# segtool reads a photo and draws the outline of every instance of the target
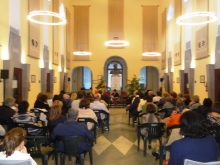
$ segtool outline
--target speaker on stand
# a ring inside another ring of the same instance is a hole
[[[0,78],[3,79],[3,90],[4,88],[3,96],[4,94],[3,98],[5,99],[5,95],[6,89],[5,88],[6,84],[5,86],[6,82],[6,79],[10,78],[9,77],[9,70],[2,69],[1,71],[1,75]]]

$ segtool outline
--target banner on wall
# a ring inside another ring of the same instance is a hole
[[[121,90],[121,86],[120,81],[121,83],[120,79],[121,81],[121,77],[111,77],[111,88],[112,90],[116,89],[117,90]]]

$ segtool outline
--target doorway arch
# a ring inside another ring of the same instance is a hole
[[[104,65],[104,77],[107,83],[108,81],[108,76],[109,78],[108,73],[109,75],[108,71],[109,69],[107,68],[111,65],[109,64],[117,63],[121,65],[122,76],[122,80],[121,89],[123,91],[125,91],[125,87],[127,83],[127,64],[126,62],[122,57],[118,56],[114,55],[116,56],[112,56],[107,59]],[[109,84],[108,85],[109,87]]]
[[[73,67],[72,74],[72,91],[79,91],[83,89],[88,89],[92,87],[92,71],[89,67],[83,66],[79,66],[74,68]]]
[[[140,81],[140,85],[141,83],[143,87],[142,87],[143,89],[146,88],[153,91],[155,94],[159,89],[159,73],[158,68],[151,66],[146,66],[142,67],[139,73]]]

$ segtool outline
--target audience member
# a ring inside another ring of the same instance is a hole
[[[49,125],[56,125],[60,123],[64,123],[65,120],[66,122],[66,116],[61,115],[62,113],[61,106],[57,105],[52,105],[51,109],[49,113]],[[62,103],[61,101],[58,102]]]
[[[77,93],[76,92],[72,92],[72,93],[70,97],[71,100],[73,101],[77,99]]]
[[[89,94],[89,96],[93,98],[94,96],[94,94],[92,92],[92,88],[90,88],[87,93]]]
[[[85,124],[84,124],[77,122],[78,117],[79,113],[79,110],[71,108],[68,111],[67,116],[67,120],[63,123],[58,124],[54,129],[51,136],[53,140],[54,139],[59,135],[60,136],[82,136],[86,137],[91,140],[94,140],[94,134],[90,131],[88,129]],[[91,146],[88,142],[80,142],[82,143],[78,143],[78,148],[80,153],[82,153],[86,152],[90,150]],[[59,142],[58,147],[59,152],[64,150],[62,142]]]
[[[37,108],[49,110],[50,108],[47,102],[48,97],[47,96],[47,95],[43,93],[39,93],[38,97],[37,98],[37,99],[34,104],[34,108]]]
[[[77,117],[82,118],[90,118],[94,120],[96,123],[97,121],[97,117],[93,110],[91,109],[90,108],[90,101],[87,99],[85,98],[81,100],[79,104],[79,116]],[[87,123],[87,126],[89,130],[93,129],[93,127],[94,127],[92,123]]]
[[[146,105],[146,100],[144,100],[144,94],[142,92],[138,92],[137,96],[138,95],[139,95],[140,101],[138,106],[137,111],[140,112],[142,111],[142,107],[145,103]]]
[[[76,109],[80,108],[79,107],[79,104],[81,100],[83,97],[83,93],[81,92],[82,91],[78,92],[77,96],[78,94],[78,99],[73,101],[71,105],[71,108]]]
[[[207,121],[208,125],[212,126],[213,125],[220,125],[220,102],[217,102],[213,103],[211,112],[209,113],[208,113],[207,117]]]
[[[185,101],[184,101],[187,108],[189,108],[189,105],[191,101],[190,96],[189,94],[184,94]]]
[[[3,143],[5,151],[1,152],[0,153],[0,161],[3,160],[28,160],[30,159],[32,163],[32,165],[37,165],[37,164],[27,152],[27,150],[25,146],[25,139],[26,133],[24,129],[17,127],[18,128],[14,128],[7,132],[4,138]]]
[[[52,93],[48,92],[46,94],[48,98],[47,101],[47,102],[50,108],[52,106],[53,102],[53,97]]]
[[[28,112],[29,103],[28,102],[24,100],[25,101],[21,101],[18,106],[18,113],[16,113],[13,117],[13,121],[16,123],[36,123],[37,119],[34,113],[32,113]]]
[[[142,113],[146,113],[146,108],[147,104],[153,104],[154,105],[156,110],[155,113],[159,112],[158,111],[158,109],[157,105],[152,102],[153,100],[152,96],[148,95],[144,98],[146,99],[146,103],[142,106]]]
[[[172,143],[171,146],[171,154],[170,159],[168,165],[183,165],[185,159],[189,159],[194,161],[205,162],[217,161],[218,159],[218,146],[213,136],[209,134],[206,123],[202,115],[192,111],[188,111],[188,112],[183,113],[180,119],[180,126],[181,124],[180,133],[182,134],[183,138]]]
[[[165,102],[162,108],[163,109],[170,109],[174,107],[172,103],[171,105],[172,98],[169,96],[165,98]]]
[[[179,93],[177,96],[177,102],[180,101],[184,102],[185,100],[184,96],[182,95],[184,94]]]
[[[159,101],[157,104],[158,108],[161,109],[165,103],[165,101],[166,103],[165,98],[170,96],[168,92],[164,92],[163,95],[163,96]]]
[[[194,111],[200,113],[206,120],[207,118],[207,116],[210,111],[211,113],[212,101],[210,98],[205,98],[203,102],[203,105],[198,106],[198,108],[193,110]]]
[[[198,106],[202,105],[199,103],[200,99],[201,98],[197,95],[194,95],[191,99],[191,101],[189,105],[189,109],[190,111],[198,108]]]
[[[128,105],[126,109],[127,110],[129,111],[129,116],[130,114],[133,118],[134,115],[134,122],[136,122],[136,120],[138,113],[137,109],[140,102],[140,98],[139,97],[135,97],[135,98],[132,104]]]
[[[10,119],[15,113],[15,111],[10,107],[13,107],[15,103],[15,99],[11,97],[9,97],[5,99],[2,106],[0,106],[0,117],[6,119]]]
[[[71,100],[69,95],[67,94],[63,94],[63,99],[62,99],[64,103],[65,101],[65,107],[62,108],[66,110],[67,113],[68,109],[70,109],[72,104],[72,100]]]
[[[95,94],[94,97],[94,102],[92,103],[90,103],[90,108],[93,110],[103,110],[107,112],[108,114],[109,112],[109,111],[106,106],[102,103],[100,101],[99,94]],[[107,121],[105,126],[105,130],[108,130],[109,124],[109,118],[107,118]],[[106,118],[105,114],[101,114],[101,119],[105,119]]]
[[[161,91],[157,91],[156,93],[157,95],[153,97],[153,102],[156,103],[154,102],[159,102],[162,97],[161,96]]]
[[[109,101],[109,100],[107,96],[105,95],[103,95],[103,91],[101,90],[99,90],[98,93],[99,93],[101,97],[100,96],[101,100],[104,100],[108,105]]]
[[[173,92],[170,93],[171,99],[172,97],[171,104],[173,104],[173,106],[176,106],[177,98],[177,93],[173,91]]]

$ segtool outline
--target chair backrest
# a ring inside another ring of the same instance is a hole
[[[220,126],[218,125],[214,125],[216,126],[210,126],[209,129],[211,133],[214,137],[217,143],[220,143]]]
[[[42,143],[44,147],[45,146],[49,146],[50,142],[51,144],[51,139],[47,137],[41,136],[26,136],[26,141],[27,139],[26,146],[28,153],[30,153],[31,156],[41,156],[43,155],[41,147],[42,147]]]
[[[150,138],[154,139],[159,138],[163,135],[164,131],[164,127],[165,123],[145,123],[138,126],[139,129],[143,128],[147,128],[148,132],[148,138]]]
[[[38,124],[34,123],[32,124],[24,123],[16,123],[18,127],[20,127],[26,130],[27,134],[27,136],[48,136],[48,128],[47,126],[43,126],[41,127],[36,125]]]
[[[77,122],[83,123],[87,125],[88,122],[90,122],[94,124],[95,127],[96,125],[96,121],[92,120],[94,119],[88,118],[80,118],[82,117],[78,118]]]
[[[195,161],[187,159],[184,160],[184,165],[220,165],[220,161],[209,162],[205,163]]]
[[[82,136],[56,136],[56,148],[58,148],[58,143],[61,142],[63,143],[64,147],[64,152],[62,152],[68,155],[74,156],[78,156],[80,154],[78,148],[78,143],[81,142],[87,142],[89,141],[86,137]]]
[[[93,110],[96,115],[98,120],[102,120],[104,119],[101,119],[101,114],[104,114],[105,116],[104,120],[105,119],[107,119],[109,117],[109,113],[105,112],[107,111],[97,109],[93,109]]]
[[[170,116],[171,114],[171,112],[172,108],[164,108],[166,109],[159,110],[158,113],[160,115],[161,119],[163,119]]]
[[[13,121],[13,120],[8,118],[4,118],[0,117],[0,124],[2,125],[6,132],[15,127],[16,126]]]
[[[32,163],[30,159],[26,160],[0,160],[0,165],[32,165]]]

